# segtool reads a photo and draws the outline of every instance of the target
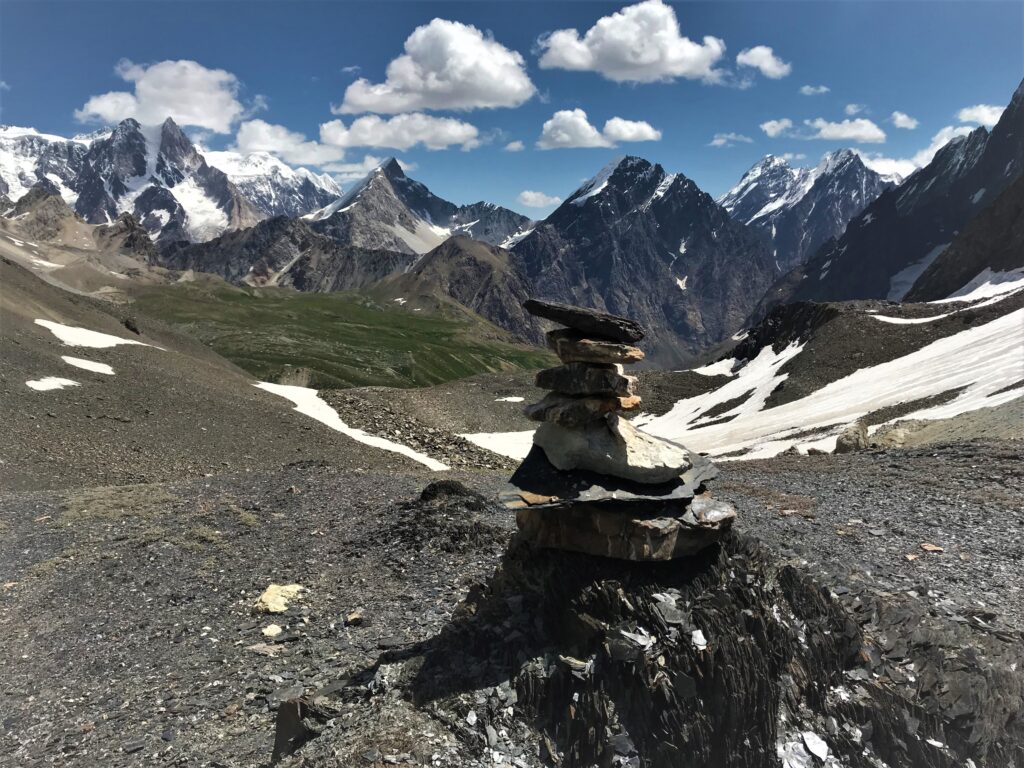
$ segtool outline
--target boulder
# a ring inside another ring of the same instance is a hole
[[[629,397],[635,394],[636,377],[623,375],[621,365],[593,364],[574,362],[561,366],[542,370],[536,374],[535,385],[540,388],[551,390],[568,395],[612,395],[620,397]]]
[[[540,547],[574,551],[592,555],[636,561],[662,561],[693,554],[718,541],[731,527],[736,515],[735,509],[726,502],[713,500],[705,494],[696,496],[688,507],[680,505],[675,515],[650,518],[634,514],[577,504],[566,510],[537,507],[521,508],[516,513],[517,523],[524,537]]]
[[[534,443],[542,448],[551,464],[561,471],[586,470],[642,483],[655,484],[667,482],[678,477],[691,466],[688,452],[682,447],[641,432],[627,421],[614,413],[583,427],[567,428],[548,421],[539,427],[534,436]]]
[[[583,426],[613,412],[634,410],[639,407],[641,400],[639,396],[625,397],[573,397],[557,393],[549,393],[539,402],[525,407],[522,412],[531,420],[555,423],[567,427],[576,427]]]
[[[576,331],[568,328],[549,332],[546,337],[548,345],[558,356],[563,363],[571,363],[576,362],[609,364],[638,362],[644,358],[644,353],[638,348],[630,345],[586,338]]]
[[[867,427],[863,421],[857,421],[845,428],[840,434],[837,439],[834,453],[838,454],[845,453],[851,453],[868,449],[869,445]]]
[[[528,299],[522,306],[532,315],[559,323],[587,335],[620,342],[633,342],[641,340],[645,335],[641,326],[633,320],[591,309],[533,299]]]

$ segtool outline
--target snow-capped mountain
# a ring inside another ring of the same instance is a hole
[[[576,191],[548,217],[511,248],[536,296],[598,308],[634,318],[652,332],[644,344],[656,363],[671,363],[687,359],[738,332],[751,309],[780,274],[769,249],[756,233],[737,220],[682,174],[667,174],[663,168],[638,157],[625,157],[610,164]]]
[[[66,202],[73,206],[78,196],[75,184],[80,174],[90,141],[88,137],[76,137],[70,140],[59,136],[41,133],[33,129],[0,125],[0,194],[5,194],[13,203],[25,195],[38,181],[45,179],[55,185]]]
[[[735,218],[762,232],[769,241],[781,268],[787,270],[804,262],[826,241],[843,233],[849,221],[898,180],[884,177],[866,167],[854,151],[843,149],[826,155],[815,168],[792,168],[784,158],[769,155],[751,168],[736,186],[717,201]]]
[[[160,126],[142,126],[132,118],[122,121],[108,137],[95,140],[90,146],[77,183],[78,197],[75,210],[87,221],[96,224],[110,222],[123,212],[131,212],[158,242],[179,240],[202,241],[215,237],[224,231],[254,225],[262,216],[221,170],[211,167],[173,120],[169,118]]]
[[[332,204],[305,217],[316,230],[340,242],[366,248],[420,254],[428,252],[454,234],[466,234],[493,244],[500,243],[527,225],[529,219],[508,209],[483,202],[460,207],[433,194],[425,185],[406,176],[396,158],[388,158]]]
[[[298,216],[329,204],[342,194],[332,177],[293,167],[266,153],[215,152],[198,149],[170,118],[160,126],[143,126],[129,118],[113,128],[105,128],[69,139],[15,126],[0,126],[0,193],[15,202],[42,178],[53,184],[67,203],[89,223],[107,223],[126,211],[133,214],[160,243],[180,239],[200,241],[217,236],[225,230],[252,225],[262,218],[279,215]]]
[[[257,209],[267,216],[300,216],[325,207],[341,196],[341,189],[329,174],[317,174],[303,167],[293,168],[268,152],[256,152],[246,155],[232,151],[215,151],[200,149],[201,153],[210,165],[225,172],[230,180]]]
[[[824,301],[869,298],[902,300],[917,280],[975,216],[992,203],[1024,170],[1024,85],[1022,81],[992,133],[983,128],[954,139],[938,151],[930,163],[910,176],[900,186],[887,190],[848,224],[844,235],[825,244],[806,264],[790,272],[766,297],[762,311],[776,304],[796,300]]]

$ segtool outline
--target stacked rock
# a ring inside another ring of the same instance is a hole
[[[664,560],[696,552],[717,540],[730,528],[736,512],[729,504],[711,499],[703,484],[718,473],[710,461],[674,443],[645,434],[634,427],[623,415],[637,411],[642,400],[636,393],[637,378],[623,373],[623,364],[639,362],[645,355],[634,344],[645,336],[642,328],[633,320],[582,308],[530,299],[523,306],[532,315],[567,326],[547,333],[547,342],[563,364],[537,373],[536,386],[551,391],[539,402],[524,408],[528,418],[540,422],[531,452],[513,476],[501,500],[515,512],[521,533],[539,545],[631,560]]]

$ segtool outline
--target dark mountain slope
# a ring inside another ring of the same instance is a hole
[[[829,301],[862,298],[902,299],[914,282],[979,212],[1024,171],[1024,86],[1023,82],[990,135],[983,127],[942,147],[929,164],[912,175],[900,186],[886,191],[848,226],[843,236],[825,245],[805,266],[792,271],[766,296],[766,305],[795,300]]]
[[[206,243],[177,243],[163,250],[159,258],[160,265],[175,270],[192,270],[216,274],[235,284],[291,286],[299,290],[321,292],[360,288],[371,284],[396,271],[406,268],[414,259],[413,255],[340,244],[332,239],[316,232],[305,220],[277,217],[260,222],[254,227],[226,233]]]
[[[1024,268],[1024,176],[1021,176],[998,196],[993,203],[975,217],[953,242],[922,274],[905,297],[905,301],[930,301],[950,296],[986,270],[997,273]]]
[[[682,174],[666,174],[662,167],[637,157],[628,157],[610,165],[580,189],[512,249],[536,296],[600,309],[634,318],[651,332],[644,344],[652,362],[668,365],[687,360],[739,330],[747,314],[779,274],[767,247],[756,234],[734,219],[708,195]]]

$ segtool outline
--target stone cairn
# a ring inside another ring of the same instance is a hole
[[[635,561],[661,561],[692,554],[720,539],[731,526],[737,512],[730,504],[712,499],[703,486],[718,473],[711,461],[674,443],[639,432],[622,414],[637,413],[642,399],[636,394],[637,377],[623,374],[623,365],[643,360],[644,353],[633,345],[644,337],[643,329],[633,320],[582,308],[530,299],[522,305],[532,315],[567,326],[547,333],[547,342],[563,365],[538,372],[535,386],[551,391],[539,402],[525,407],[525,416],[541,423],[535,434],[533,447],[500,497],[506,507],[515,511],[521,535],[538,546]]]

